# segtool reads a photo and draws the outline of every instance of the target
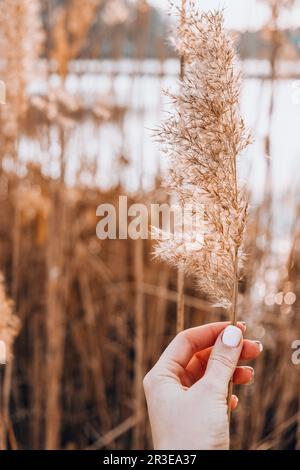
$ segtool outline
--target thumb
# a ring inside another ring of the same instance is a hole
[[[214,384],[215,389],[226,396],[228,392],[228,386],[237,365],[243,347],[242,332],[237,326],[229,325],[225,329],[218,337],[211,353],[207,366],[206,372],[203,378]]]

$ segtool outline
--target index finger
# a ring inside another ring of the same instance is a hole
[[[156,365],[160,367],[170,368],[170,366],[175,367],[185,368],[195,353],[207,348],[213,346],[217,338],[223,329],[231,323],[229,322],[218,322],[216,323],[212,323],[188,329],[181,332],[176,336],[163,353]],[[239,322],[237,325],[243,332],[246,328],[244,324]]]

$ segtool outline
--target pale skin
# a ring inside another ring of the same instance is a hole
[[[246,328],[245,324],[239,322],[237,332],[232,327],[225,329],[229,324],[225,322],[219,322],[185,330],[176,336],[144,379],[144,385],[154,445],[154,449],[195,450],[229,450],[229,428],[227,398],[229,383],[232,377],[235,384],[247,384],[253,381],[254,374],[253,367],[243,365],[244,361],[256,359],[262,350],[261,343],[244,339],[242,335]],[[231,410],[236,409],[239,400],[234,394],[231,398]],[[230,338],[232,345],[224,344],[232,332],[235,337],[237,344]]]

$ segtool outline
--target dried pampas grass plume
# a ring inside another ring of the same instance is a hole
[[[247,216],[247,200],[237,183],[237,157],[252,140],[239,113],[239,96],[241,80],[232,39],[224,29],[223,13],[219,11],[200,13],[192,1],[186,10],[184,21],[179,21],[174,34],[174,43],[178,54],[184,60],[184,76],[177,93],[167,93],[174,105],[174,111],[157,132],[163,149],[169,158],[169,171],[165,179],[165,185],[174,196],[181,207],[188,205],[196,212],[202,211],[205,228],[201,233],[195,231],[194,225],[185,224],[183,237],[179,236],[176,232],[165,234],[156,247],[156,254],[164,260],[191,275],[195,276],[200,289],[214,303],[230,309],[232,321],[236,321],[236,308],[238,270],[243,259],[242,242]],[[179,17],[183,14],[178,9]]]

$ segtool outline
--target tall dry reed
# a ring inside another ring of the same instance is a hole
[[[2,433],[3,446],[15,449],[74,448],[109,449],[148,448],[152,446],[149,428],[141,417],[144,411],[139,381],[143,371],[153,365],[174,334],[176,326],[177,280],[174,271],[165,264],[153,264],[151,254],[153,247],[150,241],[140,244],[127,240],[97,240],[95,236],[96,208],[101,202],[116,204],[120,193],[126,193],[120,185],[106,192],[95,187],[84,187],[80,178],[85,175],[87,160],[82,148],[76,146],[76,156],[81,162],[76,185],[71,188],[64,181],[67,165],[68,123],[80,125],[86,117],[92,116],[96,135],[106,123],[121,129],[122,151],[127,149],[126,118],[134,109],[117,106],[114,93],[103,101],[84,105],[64,89],[51,90],[52,76],[44,78],[51,91],[47,96],[31,97],[25,121],[11,134],[13,143],[22,138],[22,132],[34,142],[34,156],[41,160],[48,159],[46,175],[36,164],[22,165],[22,173],[2,170],[0,177],[0,264],[5,276],[7,298],[12,298],[23,327],[14,344],[14,360],[3,366],[1,422],[5,423]],[[246,231],[246,250],[250,255],[240,287],[241,309],[247,317],[249,335],[264,340],[265,353],[256,365],[256,378],[254,384],[239,389],[240,404],[232,419],[231,443],[234,449],[291,449],[300,447],[299,369],[291,363],[291,343],[299,329],[300,268],[299,245],[299,213],[293,230],[293,240],[287,267],[274,288],[283,293],[281,305],[268,305],[252,294],[268,273],[262,262],[267,247],[261,243],[265,231],[263,221],[268,217],[265,203],[256,208]],[[204,293],[195,290],[192,280],[187,276],[184,281],[185,323],[190,326],[228,318],[223,310],[208,303]],[[94,21],[90,14],[90,26],[80,16],[80,1],[67,3],[74,6],[74,30],[78,24],[78,31],[64,36],[67,42],[61,70],[66,69],[79,50],[88,44],[88,33]],[[141,0],[137,12],[134,57],[141,60],[146,53],[151,12],[150,6]],[[12,24],[18,25],[18,16],[11,16],[0,33],[11,36],[4,39],[20,50],[19,34],[12,35]],[[112,34],[112,58],[120,58],[126,33],[125,28],[121,33]],[[53,130],[59,130],[54,137],[62,174],[55,178],[50,177],[52,166],[58,163],[51,153]],[[158,186],[149,194],[143,192],[144,199],[166,202],[166,197]],[[32,28],[21,27],[26,45],[35,41]],[[128,162],[126,167],[118,165],[117,181],[124,181],[128,175]],[[291,291],[297,297],[292,305],[287,305],[283,297]],[[13,99],[13,114],[21,122],[17,99]],[[57,21],[56,8],[51,1],[51,25]],[[192,145],[187,141],[186,147],[195,150],[199,142],[192,133]],[[204,62],[200,72],[192,78],[198,86],[203,75]],[[12,153],[21,167],[21,158],[14,144]],[[193,58],[187,64],[188,69],[200,62]],[[118,86],[117,72],[113,69],[114,88]],[[1,144],[1,160],[9,154]],[[27,97],[22,84],[21,88],[27,109]],[[97,165],[90,172],[95,182]],[[163,66],[159,80],[166,80]],[[141,195],[137,195],[131,202],[141,202]],[[195,86],[196,105],[201,103]],[[53,40],[56,26],[49,31]],[[4,129],[1,125],[0,134],[4,142]],[[213,102],[203,103],[210,110]],[[129,152],[126,156],[131,166],[131,156]],[[4,1],[6,5],[12,7],[13,2]],[[17,61],[10,59],[16,70]],[[187,245],[194,252],[195,244]],[[102,155],[100,145],[96,153]],[[22,8],[28,2],[19,2]],[[13,15],[20,15],[15,8]]]
[[[91,26],[95,20],[97,9],[103,0],[89,0],[85,1],[84,8],[82,8],[82,1],[78,0],[73,0],[70,2],[66,2],[57,9],[55,13],[54,24],[52,32],[52,43],[51,58],[55,61],[58,72],[64,79],[66,77],[70,60],[76,59],[84,46]]]
[[[43,33],[41,27],[39,0],[3,0],[1,3],[0,18],[0,55],[2,63],[1,74],[1,79],[6,83],[6,105],[1,108],[1,134],[5,139],[2,144],[10,145],[10,153],[14,155],[16,151],[14,144],[18,135],[20,123],[26,112],[28,103],[27,87],[29,86],[36,70],[36,61],[41,49],[43,38]]]
[[[196,211],[202,209],[205,223],[205,232],[194,233],[193,227],[184,228],[184,238],[171,233],[169,239],[161,241],[155,251],[164,260],[195,276],[199,287],[209,298],[219,305],[230,309],[232,322],[236,322],[236,313],[238,270],[242,260],[242,241],[247,215],[247,201],[237,182],[237,157],[246,148],[250,141],[250,136],[239,113],[238,99],[241,81],[231,37],[224,29],[222,12],[200,13],[193,2],[183,22],[179,22],[174,38],[178,54],[184,58],[185,68],[185,75],[177,94],[168,93],[175,107],[175,112],[163,125],[159,133],[163,148],[170,160],[169,174],[165,182],[169,191],[175,195],[180,205],[190,205]]]

